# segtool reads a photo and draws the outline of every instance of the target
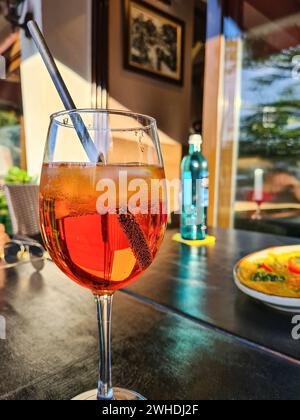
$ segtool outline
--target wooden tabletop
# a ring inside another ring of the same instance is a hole
[[[265,247],[298,243],[295,239],[237,231],[216,230],[217,242],[214,248],[189,248],[171,241],[173,232],[169,232],[159,257],[143,278],[126,290],[118,293],[115,298],[113,320],[113,371],[114,385],[136,390],[151,399],[300,399],[300,343],[291,339],[291,316],[275,312],[243,296],[233,285],[232,270],[235,263],[246,254]],[[6,340],[0,340],[0,399],[69,399],[80,393],[96,387],[98,363],[98,343],[95,306],[90,292],[79,287],[60,273],[53,263],[49,261],[41,274],[36,274],[29,263],[14,269],[0,270],[0,315],[6,319]]]

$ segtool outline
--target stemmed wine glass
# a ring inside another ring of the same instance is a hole
[[[74,399],[87,400],[144,400],[142,396],[132,391],[112,388],[110,351],[111,315],[113,296],[115,292],[137,280],[151,265],[163,241],[167,220],[167,196],[164,169],[156,122],[153,118],[128,112],[100,110],[73,110],[52,115],[45,152],[40,191],[40,218],[42,235],[47,249],[55,264],[72,280],[91,291],[94,295],[97,307],[100,341],[100,368],[98,389],[81,395]]]

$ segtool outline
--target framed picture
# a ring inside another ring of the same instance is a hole
[[[126,21],[125,30],[125,68],[142,73],[146,75],[162,79],[176,84],[183,85],[184,75],[184,54],[185,26],[184,22],[153,7],[139,0],[126,0],[126,4],[125,17]]]

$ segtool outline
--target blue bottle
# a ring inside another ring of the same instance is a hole
[[[182,238],[186,240],[202,240],[206,238],[207,232],[207,213],[209,198],[209,180],[208,163],[202,153],[202,138],[200,134],[190,135],[189,144],[189,155],[184,158],[182,164],[182,208],[181,231]]]

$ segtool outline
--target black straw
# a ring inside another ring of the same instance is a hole
[[[67,111],[75,111],[70,113],[71,118],[75,129],[80,140],[88,156],[89,160],[93,163],[101,162],[102,156],[97,150],[81,117],[76,111],[76,106],[61,75],[53,57],[37,23],[33,20],[28,22],[27,26],[30,33],[41,56],[50,75],[60,97]]]

